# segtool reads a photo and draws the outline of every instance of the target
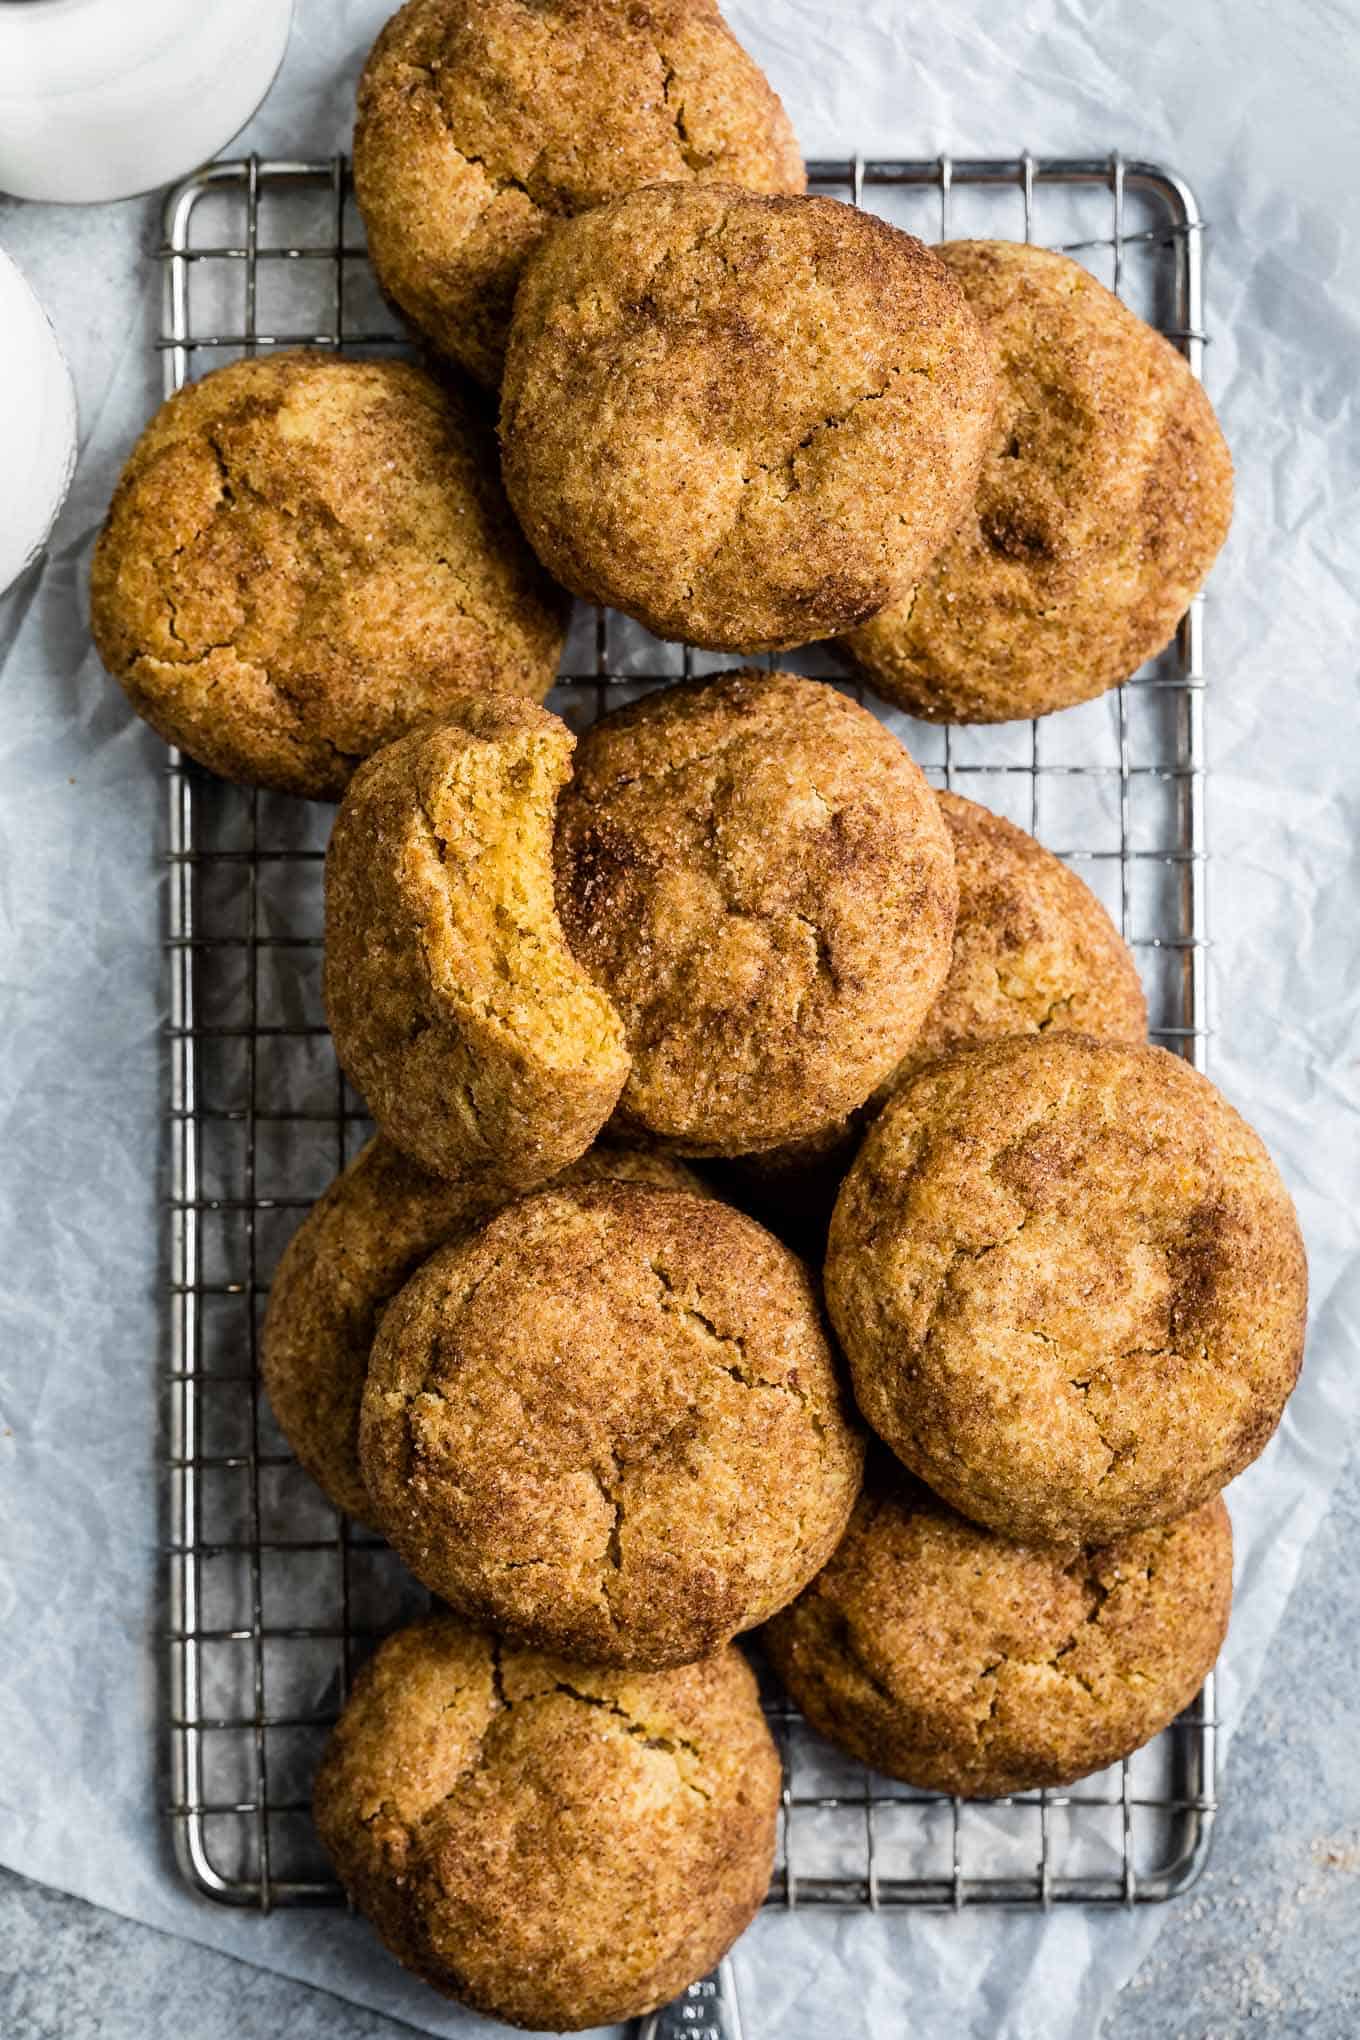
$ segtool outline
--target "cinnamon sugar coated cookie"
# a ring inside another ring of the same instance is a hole
[[[865,1099],[910,1048],[948,970],[956,890],[949,836],[928,783],[896,738],[864,710],[829,686],[790,675],[746,672],[697,681],[655,693],[604,718],[581,738],[573,782],[562,797],[557,840],[558,904],[572,950],[623,1016],[631,1062],[615,1125],[695,1154],[738,1153],[812,1132]]]
[[[664,2004],[715,1965],[761,1905],[771,1876],[781,1769],[750,1670],[735,1649],[664,1674],[619,1673],[526,1651],[442,1613],[390,1637],[360,1673],[323,1758],[313,1795],[316,1824],[349,1895],[399,1960],[443,1994],[512,2025],[557,2031],[615,2024]]]
[[[261,1377],[276,1419],[300,1463],[338,1509],[367,1523],[370,1507],[359,1464],[359,1416],[371,1347],[384,1307],[434,1249],[469,1233],[505,1200],[478,1179],[454,1182],[426,1171],[380,1135],[370,1140],[313,1207],[287,1246],[273,1278],[261,1338]],[[645,1150],[596,1146],[554,1180],[566,1183],[619,1180],[708,1194],[696,1176],[675,1159]]]
[[[945,243],[937,252],[982,321],[999,363],[1000,396],[971,514],[916,585],[850,635],[847,646],[877,692],[919,717],[942,721],[989,722],[1036,716],[1097,696],[1127,677],[1168,642],[1226,538],[1232,509],[1232,462],[1208,399],[1180,353],[1069,257],[1036,247],[991,241]]]
[[[1134,958],[1099,899],[1079,876],[1025,831],[977,803],[946,790],[937,796],[954,848],[960,898],[949,974],[910,1052],[897,1072],[898,1080],[958,1046],[1012,1035],[1079,1031],[1103,1039],[1142,1042],[1147,1034],[1147,1003]]]
[[[505,486],[532,545],[554,576],[578,594],[627,612],[664,637],[743,652],[793,646],[849,629],[911,586],[949,536],[971,499],[996,394],[990,351],[955,279],[922,244],[873,216],[825,197],[763,197],[715,186],[652,186],[562,224],[525,268],[511,329],[500,413]]]
[[[1274,1431],[1302,1361],[1307,1265],[1292,1204],[1261,1141],[1201,1074],[1164,1050],[1055,1033],[974,1047],[929,1065],[901,1086],[871,1129],[836,1201],[826,1267],[826,1296],[865,1418],[906,1465],[962,1513],[1014,1539],[1076,1544],[1106,1541],[1179,1516],[1211,1497],[1258,1455]]]
[[[952,840],[958,886],[958,908],[949,973],[906,1057],[869,1101],[868,1111],[877,1111],[903,1078],[937,1057],[968,1043],[1020,1034],[1075,1031],[1105,1039],[1143,1041],[1147,1032],[1147,1003],[1133,956],[1090,887],[1030,835],[984,807],[950,791],[936,796]],[[784,1206],[808,1205],[826,1214],[861,1134],[864,1113],[838,1121],[804,1140],[741,1159],[740,1170]]]
[[[388,746],[357,774],[339,810],[326,858],[324,997],[337,1057],[383,1132],[432,1172],[512,1192],[546,1180],[588,1148],[616,1102],[628,1065],[619,1016],[567,950],[554,906],[552,848],[555,802],[570,769],[571,735],[557,718],[527,702],[464,698],[454,719]]]
[[[1123,1759],[1164,1729],[1200,1690],[1226,1635],[1232,1590],[1232,1534],[1226,1507],[1217,1497],[1178,1521],[1075,1552],[1009,1542],[953,1513],[907,1476],[875,1469],[842,1543],[817,1580],[762,1633],[768,1655],[794,1702],[816,1730],[873,1769],[927,1790],[980,1798],[1063,1786]]]
[[[450,1605],[520,1640],[603,1663],[659,1668],[708,1654],[788,1601],[824,1563],[842,1532],[860,1482],[863,1443],[840,1387],[808,1270],[758,1225],[715,1200],[633,1185],[603,1184],[538,1192],[501,1212],[469,1240],[433,1255],[388,1307],[373,1348],[361,1412],[360,1459],[377,1524],[415,1575]]]
[[[498,384],[515,290],[523,264],[554,224],[636,187],[660,182],[737,184],[762,192],[801,192],[806,181],[798,148],[779,99],[707,0],[411,0],[378,36],[360,80],[354,144],[355,187],[374,268],[385,291],[434,345],[491,388]]]
[[[499,487],[494,441],[461,402],[419,369],[404,363],[291,351],[231,363],[169,398],[148,425],[123,471],[93,558],[91,625],[100,655],[137,710],[166,741],[226,778],[319,798],[336,798],[362,759],[414,726],[435,719],[460,692],[510,693],[540,699],[553,683],[565,629],[565,603],[526,548]]]

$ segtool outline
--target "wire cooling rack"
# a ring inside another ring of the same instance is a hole
[[[338,1074],[320,1007],[321,865],[331,810],[214,781],[175,756],[170,767],[170,1708],[173,1834],[184,1876],[205,1897],[263,1909],[341,1901],[306,1811],[312,1770],[355,1667],[377,1637],[425,1601],[389,1551],[333,1512],[291,1459],[258,1386],[257,1331],[272,1268],[301,1215],[367,1136],[362,1104]],[[1165,1900],[1189,1885],[1204,1862],[1215,1807],[1213,1686],[1146,1752],[1077,1788],[981,1805],[928,1796],[871,1775],[818,1742],[785,1702],[768,1700],[786,1771],[773,1904],[877,1908],[1129,1904]],[[1134,946],[1149,994],[1153,1036],[1203,1066],[1207,1038],[1202,626],[1196,603],[1172,648],[1111,696],[1032,724],[942,730],[885,714],[938,785],[956,786],[1031,829],[1093,884]],[[239,355],[300,343],[370,353],[406,345],[368,270],[343,158],[320,162],[220,162],[171,193],[165,216],[163,339],[167,390]],[[1064,246],[1177,342],[1198,374],[1204,349],[1200,217],[1191,191],[1169,171],[1119,159],[1047,161],[1025,156],[1009,161],[837,161],[810,166],[813,186],[869,206],[928,239],[978,234]],[[577,610],[553,706],[579,727],[630,694],[729,662],[661,643],[613,614]],[[676,2012],[688,2033],[718,2032],[718,1983],[710,1978]],[[781,662],[846,683],[841,669],[815,650]]]

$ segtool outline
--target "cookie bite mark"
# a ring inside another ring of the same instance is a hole
[[[414,1160],[433,1172],[513,1191],[545,1180],[585,1151],[611,1110],[629,1067],[621,1023],[611,1004],[575,961],[562,935],[553,894],[552,842],[556,797],[568,775],[572,738],[558,719],[530,704],[464,702],[460,718],[391,745],[360,772],[340,809],[327,858],[325,1000],[338,1058],[383,1131]]]

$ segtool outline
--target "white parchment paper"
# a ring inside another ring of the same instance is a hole
[[[1269,1140],[1296,1195],[1309,1241],[1315,1310],[1305,1377],[1275,1444],[1232,1494],[1240,1572],[1221,1708],[1230,1727],[1245,1705],[1360,1413],[1360,718],[1357,714],[1360,274],[1353,202],[1360,162],[1348,80],[1360,15],[1356,0],[1307,0],[1270,10],[1238,0],[961,0],[933,10],[882,0],[744,0],[727,11],[786,99],[808,154],[1103,153],[1112,146],[1177,167],[1194,182],[1210,224],[1208,379],[1239,464],[1238,519],[1210,590],[1215,1077]],[[163,1829],[158,1436],[163,1327],[160,1298],[163,753],[103,675],[87,643],[83,585],[90,545],[120,461],[161,392],[154,359],[156,206],[137,202],[85,211],[0,205],[0,243],[21,263],[49,310],[76,373],[82,413],[82,461],[43,574],[0,603],[0,1154],[0,1861],[110,1907],[450,2035],[481,2026],[404,1979],[357,1922],[340,1915],[239,1916],[194,1900],[176,1883]],[[761,1917],[737,1955],[751,2040],[859,2040],[859,2035],[1088,2036],[1157,1933],[1157,1909],[1136,1916]],[[299,0],[290,54],[269,101],[238,146],[286,155],[324,154],[347,144],[354,77],[385,0]]]

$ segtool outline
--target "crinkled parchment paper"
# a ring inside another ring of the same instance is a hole
[[[1172,164],[1193,180],[1210,223],[1208,378],[1239,464],[1238,521],[1211,587],[1209,622],[1216,1078],[1268,1139],[1298,1199],[1311,1251],[1315,1316],[1305,1376],[1277,1442],[1232,1494],[1240,1556],[1238,1601],[1223,1681],[1226,1722],[1242,1713],[1360,1409],[1360,918],[1357,718],[1360,269],[1353,200],[1360,165],[1347,79],[1360,8],[1318,0],[1266,11],[1217,0],[1041,0],[1017,11],[982,0],[908,9],[897,0],[743,0],[728,12],[787,100],[808,153],[1124,153]],[[402,1979],[358,1922],[341,1915],[239,1916],[194,1900],[177,1883],[164,1839],[156,1439],[162,1392],[161,1106],[163,753],[101,673],[85,634],[84,585],[90,546],[118,464],[161,391],[149,344],[158,316],[154,201],[88,209],[0,206],[0,238],[45,300],[76,371],[82,414],[81,466],[41,576],[0,604],[0,879],[5,1007],[0,1047],[0,1860],[99,1903],[391,2012],[434,2034],[478,2026]],[[1159,1930],[1153,1909],[1131,1915],[762,1917],[740,1947],[738,1967],[751,2040],[854,2040],[872,2034],[1088,2036]],[[300,0],[284,73],[241,145],[294,157],[346,145],[354,77],[385,0]]]

